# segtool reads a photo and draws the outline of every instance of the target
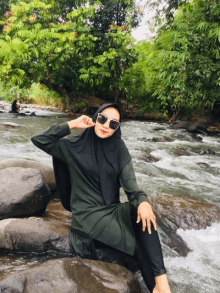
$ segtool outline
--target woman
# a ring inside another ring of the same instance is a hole
[[[92,119],[85,115],[66,123],[53,125],[47,130],[35,135],[31,139],[35,145],[52,156],[57,187],[63,206],[72,212],[72,225],[70,233],[70,248],[73,255],[77,257],[97,259],[95,244],[99,242],[135,257],[138,263],[148,289],[154,293],[171,293],[167,280],[159,238],[156,229],[156,219],[147,200],[147,195],[138,188],[129,152],[121,137],[120,123],[123,117],[118,104],[104,104],[97,111]],[[119,203],[119,190],[120,186],[124,189],[129,199],[128,203]],[[80,135],[67,137],[73,128],[86,128]]]

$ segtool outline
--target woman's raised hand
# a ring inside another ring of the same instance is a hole
[[[156,229],[157,231],[156,224],[156,218],[151,208],[151,205],[147,202],[143,202],[139,204],[137,211],[137,222],[135,223],[139,223],[142,219],[142,230],[145,231],[147,225],[148,233],[151,234],[151,222],[153,223],[155,231]]]
[[[70,128],[70,129],[75,128],[88,128],[96,125],[95,124],[92,120],[93,119],[85,115],[83,115],[78,118],[73,120],[72,120],[68,122],[67,122]]]

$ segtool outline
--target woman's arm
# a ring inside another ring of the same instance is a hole
[[[69,123],[63,123],[61,124],[54,124],[47,129],[40,132],[36,134],[31,137],[31,140],[35,146],[36,146],[50,155],[58,158],[62,160],[64,160],[64,156],[60,143],[60,138],[64,137],[70,134],[70,128],[68,124]]]
[[[63,161],[65,161],[65,155],[62,148],[62,143],[60,139],[70,134],[71,133],[70,129],[75,128],[86,128],[91,127],[95,125],[90,117],[86,116],[87,115],[83,115],[78,118],[61,124],[55,124],[51,126],[47,129],[40,132],[36,134],[31,137],[31,140],[34,144],[36,146],[50,155],[62,160]]]
[[[148,202],[148,199],[146,193],[139,189],[138,184],[137,186],[136,178],[131,160],[123,169],[121,173],[119,178],[120,182],[121,185],[128,197],[129,201],[137,210],[137,223],[142,222],[143,231],[145,231],[146,227],[148,228],[148,231],[151,235],[151,227],[150,220],[153,224],[156,231],[156,218],[153,213],[151,206]]]
[[[130,161],[122,170],[119,178],[121,186],[124,190],[128,197],[129,202],[136,208],[138,207],[140,203],[146,201],[147,203],[148,199],[146,193],[141,190],[140,189],[137,184],[135,173],[133,168],[132,161]]]

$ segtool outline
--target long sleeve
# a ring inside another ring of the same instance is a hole
[[[128,197],[129,202],[136,208],[137,208],[140,203],[144,201],[148,201],[146,193],[141,190],[140,189],[137,184],[136,178],[131,160],[122,170],[119,178],[121,186],[124,190]]]
[[[60,138],[64,137],[70,134],[71,132],[68,123],[64,123],[60,124],[54,124],[47,129],[40,132],[36,134],[31,137],[31,140],[35,146],[36,146],[47,153],[48,154],[57,158],[63,161],[65,161],[65,155],[62,150],[61,145]]]

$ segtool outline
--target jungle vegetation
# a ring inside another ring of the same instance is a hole
[[[65,96],[71,100],[73,91],[90,95],[109,101],[121,102],[123,100],[129,103],[137,104],[142,111],[165,111],[177,104],[184,109],[212,109],[220,100],[220,1],[208,0],[196,0],[192,1],[174,0],[167,0],[165,5],[158,13],[155,20],[155,26],[159,27],[154,38],[136,43],[130,33],[132,29],[138,26],[142,16],[140,6],[133,0],[92,1],[68,0],[3,0],[0,6],[0,81],[5,91],[12,93],[17,93],[24,98],[26,93],[37,84],[43,89],[50,91],[62,100]],[[142,0],[143,5],[157,6],[160,1]]]

